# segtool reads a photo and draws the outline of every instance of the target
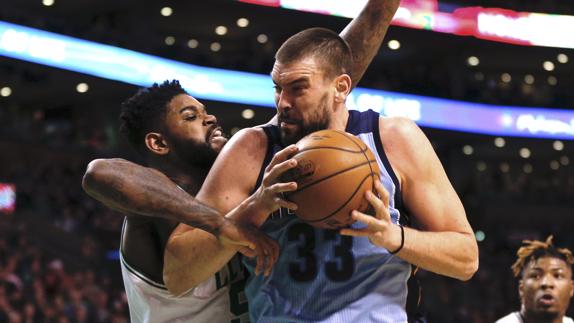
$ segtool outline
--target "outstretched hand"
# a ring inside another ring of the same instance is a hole
[[[356,210],[352,211],[352,219],[360,222],[366,224],[366,227],[361,229],[353,229],[349,228],[341,229],[340,234],[345,235],[359,237],[367,237],[372,244],[390,250],[395,250],[400,247],[401,239],[401,234],[400,227],[392,222],[389,210],[389,194],[378,179],[375,182],[375,190],[380,198],[370,190],[365,193],[366,198],[373,208],[375,212],[374,216],[363,213]]]
[[[219,239],[222,243],[235,246],[239,252],[248,257],[256,257],[257,263],[255,272],[258,274],[262,272],[267,276],[269,275],[273,266],[277,260],[279,255],[279,247],[276,241],[271,238],[251,224],[237,222],[230,219],[226,219],[220,229]]]

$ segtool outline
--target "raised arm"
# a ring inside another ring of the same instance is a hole
[[[422,268],[433,272],[462,280],[469,280],[478,268],[478,249],[472,228],[467,220],[463,205],[449,181],[445,172],[429,141],[419,128],[411,120],[389,118],[381,122],[381,138],[390,162],[401,180],[402,199],[419,228],[404,228],[404,244],[401,250],[401,230],[399,226],[391,223],[388,211],[388,199],[381,185],[377,186],[381,199],[371,194],[367,196],[377,213],[375,217],[354,213],[355,219],[367,223],[368,227],[365,231],[343,229],[341,233],[369,237],[374,244],[392,251],[400,250],[397,255],[406,261]]]
[[[400,0],[368,0],[365,6],[357,17],[350,22],[340,34],[342,38],[346,40],[352,49],[353,57],[352,86],[354,88],[363,76],[367,68],[377,53],[383,41],[391,21],[400,5]]]

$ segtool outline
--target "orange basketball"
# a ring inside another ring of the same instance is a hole
[[[352,224],[351,215],[352,210],[356,209],[363,212],[368,210],[370,205],[364,196],[367,190],[374,190],[374,181],[378,179],[380,171],[375,157],[368,147],[358,138],[345,132],[333,130],[323,130],[312,133],[300,140],[297,144],[299,151],[293,158],[298,161],[297,167],[286,173],[284,177],[284,181],[296,181],[298,185],[298,190],[285,194],[287,199],[297,204],[298,208],[295,213],[301,219],[316,227],[326,229],[337,229]]]

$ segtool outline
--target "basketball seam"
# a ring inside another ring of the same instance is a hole
[[[376,162],[376,160],[368,160],[368,161],[358,164],[346,169],[341,170],[337,172],[333,173],[314,182],[300,188],[293,192],[294,195],[294,193],[298,193],[316,184],[336,176],[343,173],[354,169],[366,165],[364,164],[369,164],[370,169],[370,163]]]
[[[351,141],[354,145],[358,146],[361,151],[363,154],[366,160],[369,160],[369,158],[366,154],[366,150],[368,149],[368,146],[365,142],[365,148],[364,150],[353,140],[345,136],[345,138]],[[374,190],[374,183],[375,185],[374,179],[375,181],[373,174],[374,174],[373,169],[370,162],[369,163],[370,173],[371,175],[369,176],[373,177],[373,185],[372,190]],[[357,139],[362,141],[361,139],[353,135]],[[376,156],[374,156],[375,158],[375,162],[376,160]],[[380,176],[380,174],[376,174],[379,176]],[[373,155],[375,155],[374,153]]]
[[[364,155],[366,160],[369,160],[369,156],[367,156],[367,149],[369,149],[369,147],[366,143],[362,142],[365,144],[365,149],[362,149],[360,145],[358,145],[355,141],[350,138],[346,136],[344,137],[351,141],[354,145],[359,147],[359,149],[363,154]],[[369,161],[369,167],[371,170],[371,177],[373,174],[373,167],[371,167],[371,163]],[[361,138],[356,137],[358,136],[352,135],[356,138],[362,141]],[[376,156],[375,158],[375,162],[377,160]],[[374,183],[373,184],[374,186]]]
[[[364,182],[372,175],[370,174],[366,176],[365,176],[363,180],[361,181],[359,185],[357,185],[355,190],[347,200],[336,210],[330,214],[320,219],[312,220],[306,220],[306,222],[312,223],[322,221],[327,219],[337,213],[346,206],[349,202],[357,193],[361,187]]]
[[[330,146],[320,146],[318,147],[314,147],[306,148],[301,150],[300,149],[298,153],[300,153],[313,150],[322,149],[326,149],[337,150],[356,154],[360,153],[364,154],[366,152],[359,147],[359,151],[348,150],[348,149]]]

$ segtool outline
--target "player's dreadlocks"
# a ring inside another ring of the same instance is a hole
[[[519,278],[522,274],[525,266],[529,263],[543,257],[552,257],[561,259],[571,266],[574,265],[574,257],[569,249],[565,248],[558,248],[553,245],[553,236],[549,235],[545,242],[534,240],[523,240],[524,245],[518,249],[517,254],[518,258],[511,268],[512,268],[515,277]]]

